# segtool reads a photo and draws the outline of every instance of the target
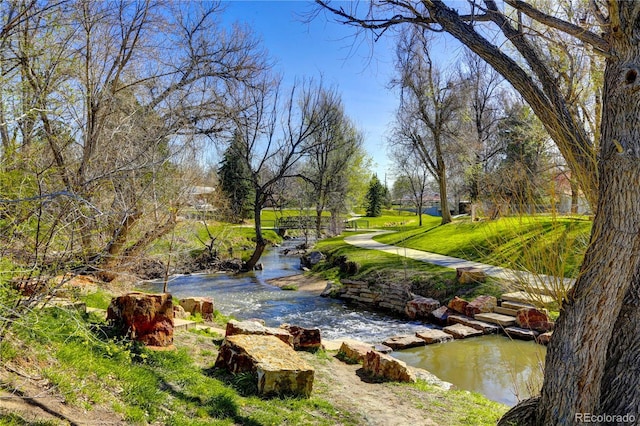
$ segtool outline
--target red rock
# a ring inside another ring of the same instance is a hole
[[[446,307],[448,306],[441,306],[441,307],[435,310],[431,313],[431,319],[436,323],[440,325],[446,325],[449,315],[453,314],[456,312]]]
[[[319,328],[304,328],[299,326],[286,324],[283,324],[279,327],[290,333],[293,337],[293,346],[295,350],[316,351],[322,347],[321,338],[321,332]]]
[[[479,313],[488,313],[493,312],[493,310],[497,305],[497,299],[493,296],[483,295],[476,298],[467,305],[465,309],[465,313],[468,317],[472,317]]]
[[[418,297],[407,302],[405,308],[405,312],[409,318],[414,319],[427,319],[432,312],[440,307],[440,302],[434,299],[422,297]]]
[[[363,364],[363,370],[370,375],[387,380],[405,382],[416,382],[416,378],[414,373],[404,362],[385,354],[374,351],[371,351],[366,354]]]
[[[544,333],[553,329],[554,325],[546,311],[535,308],[522,308],[517,311],[516,320],[518,326]]]
[[[539,335],[536,340],[537,342],[538,343],[546,346],[547,345],[548,345],[553,334],[553,331],[550,331]]]
[[[465,309],[469,302],[460,298],[456,296],[449,302],[448,307],[452,310],[462,314],[465,314]]]
[[[112,299],[107,311],[107,319],[110,323],[124,332],[131,338],[141,342],[148,346],[167,347],[173,345],[173,307],[171,294],[147,294],[134,292]]]
[[[214,306],[214,302],[212,298],[208,297],[191,297],[189,298],[181,299],[179,304],[183,307],[185,311],[193,315],[197,314],[201,314],[202,318],[209,321],[213,320]]]
[[[255,321],[240,321],[232,320],[227,323],[225,336],[240,335],[271,335],[278,338],[293,348],[293,336],[286,330],[278,328],[266,327],[260,323]]]

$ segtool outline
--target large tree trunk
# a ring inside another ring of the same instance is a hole
[[[612,337],[608,345],[607,359],[604,376],[601,383],[601,391],[600,406],[597,412],[622,415],[631,414],[636,416],[636,420],[640,420],[640,299],[640,271],[637,271],[624,299],[622,308],[615,324]]]
[[[612,19],[619,18],[610,37],[613,53],[607,61],[603,94],[603,111],[601,149],[599,160],[599,178],[598,205],[589,248],[572,294],[567,297],[547,352],[544,383],[535,415],[535,424],[544,425],[577,423],[576,414],[585,413],[625,415],[638,413],[640,404],[640,313],[638,309],[640,305],[640,188],[640,87],[640,70],[636,64],[640,54],[640,49],[635,36],[638,11],[633,10],[638,3],[619,2],[620,11]],[[500,421],[504,425],[517,411],[516,407]]]

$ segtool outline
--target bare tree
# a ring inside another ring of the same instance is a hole
[[[58,3],[16,2],[2,3],[7,10],[3,42],[3,77],[1,114],[4,119],[1,133],[4,165],[24,165],[12,154],[19,153],[24,159],[39,151],[38,161],[30,163],[38,170],[47,170],[46,179],[41,180],[45,192],[66,191],[85,201],[74,206],[72,215],[64,215],[69,222],[59,224],[74,244],[70,247],[84,260],[103,270],[119,267],[140,253],[149,243],[173,229],[178,211],[187,201],[194,178],[182,161],[194,158],[195,151],[222,133],[231,116],[226,94],[248,84],[269,67],[259,44],[246,29],[238,27],[226,32],[218,27],[216,20],[221,8],[219,3],[195,4],[189,7],[157,1],[136,1],[98,2],[77,0]]]
[[[326,94],[321,85],[316,86],[310,81],[294,84],[287,97],[281,99],[282,90],[279,82],[272,79],[264,79],[261,85],[246,88],[237,94],[238,111],[235,121],[240,143],[244,145],[241,151],[245,156],[244,160],[250,171],[251,179],[255,195],[254,205],[256,240],[256,247],[251,257],[243,264],[243,270],[252,270],[259,260],[267,244],[262,232],[261,210],[277,191],[278,187],[284,180],[295,177],[301,177],[298,167],[299,163],[314,147],[317,141],[314,137],[325,127],[325,120],[330,119],[332,112],[326,108]]]
[[[490,67],[480,58],[466,49],[461,63],[460,78],[464,83],[468,112],[469,122],[459,124],[467,124],[464,131],[459,132],[461,145],[466,147],[467,160],[470,164],[467,174],[470,200],[472,204],[472,217],[475,217],[476,205],[486,188],[485,176],[495,168],[502,147],[496,137],[496,128],[502,118],[501,103],[503,97],[502,78],[494,69]]]
[[[399,171],[396,182],[400,179],[407,183],[408,194],[419,218],[419,226],[423,226],[423,222],[422,217],[424,209],[424,199],[428,188],[429,178],[431,175],[415,151],[415,147],[410,145],[406,146],[401,146],[397,149],[392,150],[392,158]]]
[[[322,125],[310,140],[310,149],[302,172],[303,178],[312,186],[311,198],[315,207],[316,217],[316,235],[319,239],[321,235],[322,214],[328,207],[333,214],[344,210],[345,199],[349,190],[348,176],[351,172],[349,167],[362,148],[362,136],[346,116],[340,99],[335,89],[322,94],[324,98],[322,108],[326,110],[323,116]]]
[[[637,413],[640,399],[640,375],[638,371],[640,355],[640,259],[638,252],[640,222],[638,181],[640,177],[640,139],[636,131],[640,122],[640,67],[636,59],[640,56],[640,46],[637,42],[637,24],[640,14],[639,1],[590,1],[588,10],[578,16],[568,14],[562,8],[548,13],[522,0],[507,0],[503,11],[494,0],[467,2],[468,8],[460,13],[439,0],[417,2],[401,0],[370,3],[365,10],[336,8],[323,1],[317,2],[345,23],[379,33],[390,27],[405,24],[431,30],[448,32],[497,70],[523,97],[539,118],[563,155],[585,194],[596,210],[591,240],[578,280],[563,305],[547,355],[544,382],[540,397],[518,405],[501,420],[502,424],[573,424],[577,413]],[[602,90],[602,116],[598,142],[599,154],[596,160],[594,142],[572,110],[571,103],[558,79],[558,70],[554,70],[539,42],[537,24],[565,34],[577,48],[592,51],[606,58]],[[495,43],[486,36],[491,29],[503,35]]]
[[[458,93],[459,85],[439,71],[432,60],[429,51],[429,43],[424,33],[418,29],[403,37],[398,48],[397,68],[400,74],[397,84],[401,89],[401,103],[396,118],[396,127],[393,138],[400,144],[408,144],[413,148],[408,151],[416,153],[437,183],[439,188],[442,217],[441,225],[452,221],[448,204],[447,183],[447,167],[446,158],[447,145],[454,143],[453,132],[451,128],[461,104]]]

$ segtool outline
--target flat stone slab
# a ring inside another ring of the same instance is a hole
[[[453,336],[452,335],[441,330],[435,329],[427,329],[427,330],[416,332],[416,336],[426,342],[426,344],[430,344],[441,343],[453,340]]]
[[[515,301],[503,300],[501,304],[501,307],[517,311],[518,310],[524,308],[530,308],[535,307],[534,305],[527,303],[519,302]]]
[[[422,346],[426,345],[426,341],[414,335],[403,335],[401,336],[396,336],[386,339],[383,344],[395,350],[399,350]]]
[[[498,325],[502,327],[509,327],[515,325],[516,321],[515,317],[494,313],[483,313],[475,315],[475,319]]]
[[[504,315],[513,316],[515,317],[517,314],[517,309],[507,308],[502,306],[498,306],[494,308],[494,313],[496,313]]]
[[[454,339],[462,339],[470,337],[479,336],[483,334],[482,331],[477,330],[473,328],[460,324],[453,324],[455,325],[448,326],[443,328],[443,331],[453,336]]]
[[[524,340],[534,340],[538,337],[539,333],[533,330],[526,329],[518,327],[506,327],[505,332],[508,336],[515,339]]]
[[[279,328],[267,327],[257,321],[247,320],[249,321],[240,321],[232,320],[227,323],[225,336],[240,335],[270,335],[275,336],[285,343],[292,347],[294,344],[294,338],[287,330]]]
[[[528,304],[532,304],[536,305],[540,302],[545,305],[551,304],[555,301],[551,296],[540,294],[533,295],[527,292],[523,291],[517,291],[519,292],[506,293],[501,295],[501,299],[505,301],[511,301],[523,303]]]
[[[281,341],[278,337],[270,335],[249,335],[241,334],[226,337],[224,342],[220,349],[215,366],[221,368],[225,368],[234,374],[246,372],[252,372],[256,374],[258,393],[265,395],[301,395],[307,397],[311,394],[314,376],[314,369],[301,358],[288,344]]]
[[[393,350],[393,349],[383,344],[377,344],[373,345],[373,350],[377,351],[384,354],[388,354],[394,351]]]
[[[491,323],[486,322],[464,316],[458,315],[449,315],[447,320],[449,324],[461,324],[475,329],[480,331],[484,334],[494,334],[499,333],[500,327]]]

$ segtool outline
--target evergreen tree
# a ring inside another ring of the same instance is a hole
[[[368,191],[365,198],[366,204],[366,217],[377,217],[381,216],[382,212],[382,207],[385,201],[385,187],[381,183],[376,174],[373,176],[370,182]]]
[[[219,170],[220,188],[229,200],[229,209],[230,219],[236,222],[240,222],[245,219],[253,217],[253,207],[252,203],[255,192],[251,184],[251,172],[248,167],[245,159],[244,146],[241,142],[239,133],[235,132],[229,146],[224,153]]]

